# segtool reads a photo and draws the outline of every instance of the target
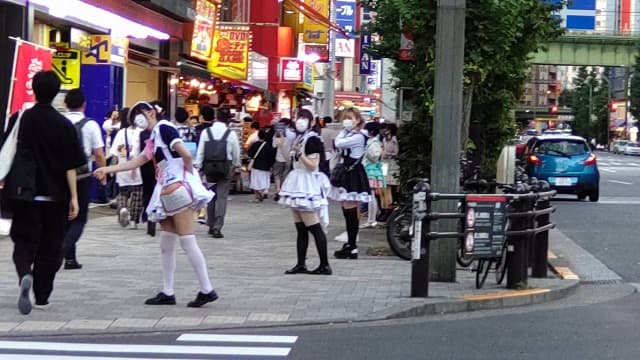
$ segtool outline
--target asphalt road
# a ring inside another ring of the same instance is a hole
[[[558,208],[552,219],[561,231],[575,242],[593,255],[628,282],[640,282],[640,241],[638,241],[638,223],[640,219],[640,157],[632,156],[616,155],[602,152],[597,154],[601,178],[600,183],[600,202],[578,201],[575,196],[565,195],[559,195],[553,204]]]

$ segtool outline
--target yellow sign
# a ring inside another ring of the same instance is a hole
[[[306,43],[327,44],[328,40],[328,26],[312,20],[308,17],[304,17],[303,34],[303,41]],[[329,11],[329,0],[309,0],[304,2],[306,3],[317,12],[326,17],[328,17]]]
[[[212,60],[208,62],[208,70],[215,75],[226,79],[235,80],[246,80],[248,75],[248,58],[251,35],[251,31],[245,26],[222,26],[215,31],[214,40],[213,56]]]
[[[82,57],[82,64],[110,64],[111,60],[111,40],[109,35],[90,35],[88,47]]]
[[[58,50],[53,54],[52,65],[52,69],[58,76],[61,82],[61,89],[68,90],[80,87],[80,67],[81,63],[80,58],[80,51],[76,50]]]
[[[196,5],[196,19],[194,23],[194,28],[191,43],[190,55],[196,57],[208,60],[211,58],[212,50],[212,43],[217,13],[217,9],[216,5],[208,0],[197,0]]]

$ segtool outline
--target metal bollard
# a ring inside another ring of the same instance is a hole
[[[507,269],[507,282],[506,287],[510,289],[517,289],[527,286],[527,248],[526,243],[528,236],[526,235],[508,236]],[[526,217],[512,217],[510,230],[515,232],[518,231],[523,231],[528,229],[529,219]],[[530,210],[529,201],[523,198],[515,200],[515,213],[522,213]]]
[[[412,254],[411,293],[411,297],[428,297],[429,277],[429,261],[430,251],[429,253],[430,242],[426,235],[430,230],[430,221],[427,216],[431,211],[431,202],[427,200],[430,191],[430,187],[428,183],[424,181],[420,181],[415,186],[413,190],[413,210],[412,215],[415,222],[413,231]]]
[[[548,242],[549,234],[548,230],[536,234],[534,242],[533,253],[532,273],[532,277],[537,278],[547,278],[548,260]],[[539,215],[537,219],[537,227],[541,227],[550,223],[550,213]],[[549,198],[542,198],[537,201],[536,208],[538,210],[542,210],[547,209],[551,206]]]

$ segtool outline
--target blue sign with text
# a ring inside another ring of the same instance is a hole
[[[337,0],[336,3],[336,24],[340,26],[349,37],[352,38],[355,31],[356,4],[355,0]],[[346,38],[341,34],[337,34],[337,38]]]

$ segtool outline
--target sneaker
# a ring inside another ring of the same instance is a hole
[[[146,305],[174,305],[176,304],[175,295],[170,295],[172,296],[167,295],[162,292],[159,292],[155,297],[147,299],[145,302]]]
[[[205,225],[206,223],[206,216],[198,216],[197,221],[200,224]]]
[[[82,264],[80,264],[75,260],[66,260],[64,265],[64,269],[67,270],[81,269],[82,268]]]
[[[357,259],[358,257],[358,251],[357,247],[355,247],[351,248],[348,244],[344,244],[342,248],[343,249],[338,250],[334,252],[334,256],[339,259]]]
[[[224,238],[224,235],[219,231],[221,230],[216,229],[212,229],[210,232],[211,237],[214,238]]]
[[[218,299],[218,296],[214,290],[210,291],[212,292],[206,294],[199,291],[195,299],[187,304],[187,307],[200,307],[206,304],[207,303],[212,302]]]
[[[373,221],[375,222],[368,222],[359,226],[360,229],[371,228],[375,228],[377,226],[377,222]]]
[[[32,309],[32,306],[30,298],[30,294],[31,288],[33,284],[33,279],[32,275],[28,274],[23,276],[20,282],[20,292],[18,302],[18,308],[21,314],[26,315],[30,313]]]
[[[123,208],[119,210],[118,215],[118,221],[120,225],[124,228],[126,228],[129,224],[130,220],[130,216],[129,212],[127,208]]]

